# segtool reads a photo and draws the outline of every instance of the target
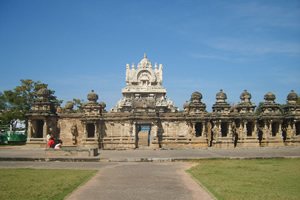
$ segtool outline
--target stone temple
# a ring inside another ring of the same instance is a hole
[[[146,54],[137,66],[126,64],[126,87],[122,89],[123,98],[118,101],[115,107],[111,108],[110,112],[105,111],[106,105],[103,101],[98,103],[99,96],[92,90],[87,96],[88,102],[83,104],[83,112],[75,112],[72,103],[67,103],[64,108],[55,106],[52,102],[48,100],[49,89],[41,89],[38,93],[39,97],[33,105],[27,116],[29,120],[27,146],[46,147],[46,134],[51,133],[62,140],[64,146],[74,146],[88,148],[113,149],[146,148],[152,149],[163,148],[176,148],[239,147],[296,146],[300,145],[300,106],[297,102],[298,96],[293,90],[287,95],[287,103],[281,111],[280,105],[275,102],[276,96],[269,91],[264,97],[265,101],[261,108],[261,114],[255,114],[256,105],[251,102],[251,94],[246,90],[240,94],[241,102],[233,106],[226,102],[227,96],[222,89],[216,94],[216,101],[212,108],[213,112],[207,112],[205,103],[201,102],[202,94],[197,91],[191,94],[190,101],[183,105],[184,110],[180,111],[166,95],[167,91],[163,86],[163,65],[154,64],[154,69]]]

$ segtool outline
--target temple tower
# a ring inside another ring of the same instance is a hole
[[[155,63],[154,70],[152,67],[152,63],[147,59],[146,53],[143,58],[140,62],[136,68],[133,62],[131,69],[128,63],[126,66],[126,82],[127,86],[122,89],[123,99],[119,100],[116,106],[111,109],[111,112],[162,112],[177,112],[178,108],[174,106],[174,103],[170,99],[166,101],[166,89],[162,86],[163,78],[162,76],[163,72],[163,67],[161,63],[159,66]]]
[[[275,102],[276,97],[274,93],[269,92],[264,96],[265,102],[261,107],[262,112],[261,112],[259,121],[260,123],[261,146],[282,146],[284,145],[283,141],[282,126],[283,120],[283,116],[280,110],[280,105]]]
[[[254,147],[258,147],[260,143],[257,143],[258,138],[259,140],[258,131],[257,117],[255,114],[255,109],[256,105],[255,104],[251,102],[252,95],[246,90],[244,90],[244,91],[240,96],[241,101],[232,108],[234,112],[232,114],[236,114],[235,118],[232,124],[232,130],[235,140],[235,146],[241,147],[245,146],[248,147],[252,146]]]
[[[47,134],[53,134],[54,137],[59,137],[59,135],[57,129],[57,116],[55,108],[53,102],[49,100],[50,92],[47,88],[43,88],[39,90],[37,94],[39,98],[35,100],[29,113],[25,115],[28,117],[28,136],[27,141],[26,143],[27,147],[46,147],[47,142],[46,139]]]

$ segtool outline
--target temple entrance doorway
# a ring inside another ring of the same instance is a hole
[[[151,141],[150,136],[151,136],[150,132],[151,128],[151,125],[139,125],[137,126],[136,141],[136,148],[145,147],[150,146],[151,145]]]
[[[202,127],[203,127],[202,123],[199,122],[195,124],[196,136],[197,137],[203,136],[202,135]]]
[[[228,123],[226,122],[222,123],[221,124],[221,131],[222,137],[227,137],[228,131]]]
[[[36,137],[39,138],[43,138],[43,134],[44,120],[37,120],[37,130],[36,128],[37,133]]]
[[[93,138],[95,135],[95,125],[91,123],[87,124],[87,126],[88,138]]]
[[[279,130],[279,123],[277,122],[273,122],[272,125],[272,136],[274,137],[278,134]]]
[[[253,133],[254,126],[253,122],[248,122],[246,126],[247,130],[247,136],[250,137],[252,136],[252,131]]]

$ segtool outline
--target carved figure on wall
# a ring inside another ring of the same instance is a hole
[[[234,142],[234,147],[238,146],[237,145],[238,139],[239,139],[238,134],[238,127],[237,129],[236,124],[234,120],[232,123],[232,138]]]
[[[214,138],[216,138],[218,135],[218,130],[217,125],[215,122],[213,125],[213,128],[211,129],[213,137]]]
[[[239,138],[243,138],[243,128],[241,123],[238,129],[238,133],[237,133]]]
[[[77,144],[77,140],[78,134],[77,125],[75,124],[73,124],[72,128],[71,126],[71,131],[72,137],[73,145],[76,145]]]
[[[188,136],[191,136],[189,137],[193,136],[193,123],[189,122],[191,123],[187,123],[188,127]]]
[[[212,135],[211,124],[209,121],[207,124],[207,141],[209,146],[213,145],[212,144]]]

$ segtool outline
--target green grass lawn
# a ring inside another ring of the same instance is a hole
[[[198,165],[188,170],[188,172],[213,194],[219,199],[240,199],[244,200],[263,199],[281,200],[286,199],[300,199],[300,159],[267,159],[245,160],[223,160],[198,160]]]
[[[94,175],[98,171],[94,170],[72,170],[50,169],[0,169],[0,199],[11,199],[15,200],[22,199],[40,199],[38,200],[47,199],[56,199],[54,200],[62,199],[80,185]]]

